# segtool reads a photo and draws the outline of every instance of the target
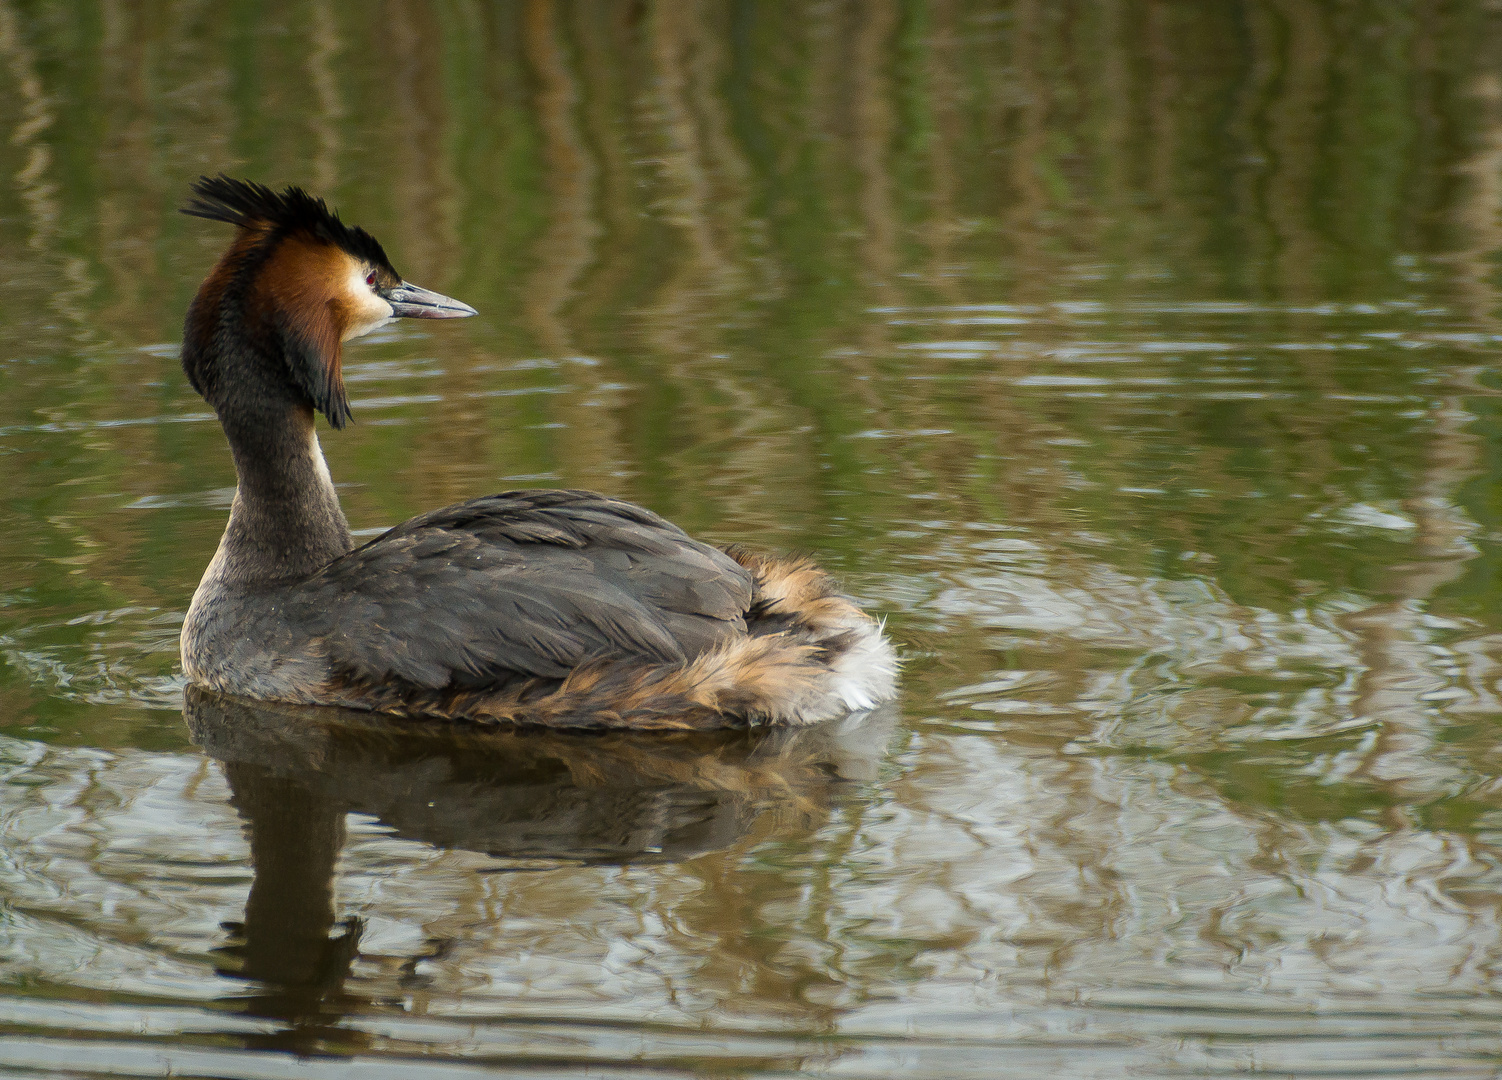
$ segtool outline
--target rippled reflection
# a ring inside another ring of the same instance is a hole
[[[258,806],[274,813],[284,790],[297,790],[311,817],[360,813],[379,820],[388,834],[446,849],[459,848],[508,860],[606,862],[680,860],[727,848],[745,833],[756,814],[769,807],[812,814],[839,780],[872,780],[896,715],[886,711],[812,729],[710,733],[645,740],[616,732],[577,738],[545,730],[430,729],[424,725],[386,722],[362,714],[224,699],[190,687],[185,715],[194,741],[224,764],[236,804],[257,836]]]
[[[538,870],[571,863],[672,862],[724,849],[739,841],[768,809],[783,822],[823,817],[840,782],[873,778],[896,714],[873,714],[810,730],[712,733],[649,739],[610,734],[571,735],[545,731],[434,730],[347,713],[224,699],[190,687],[184,716],[195,741],[221,762],[231,802],[246,824],[253,876],[243,920],[224,924],[239,940],[217,951],[216,969],[263,985],[251,998],[231,998],[252,1015],[289,1022],[287,1033],[252,1045],[300,1050],[337,1037],[338,1015],[375,994],[407,996],[431,988],[442,965],[479,926],[454,936],[425,936],[422,949],[377,975],[368,971],[356,982],[364,997],[348,985],[366,923],[357,915],[336,922],[335,871],[345,840],[346,815],[355,814],[358,838],[351,860],[381,861],[358,842],[379,837],[384,848],[403,842],[491,857],[468,865],[469,873]],[[396,910],[382,904],[380,918],[391,919]],[[420,905],[408,917],[427,921]]]
[[[0,3],[0,433],[0,1068],[81,1074],[336,1075],[349,1064],[404,1077],[572,1071],[853,1076],[1494,1075],[1498,1066],[1502,521],[1496,253],[1502,246],[1502,16],[1488,3],[1081,0],[382,4],[313,0],[218,6]],[[382,239],[400,270],[482,311],[440,336],[394,326],[346,356],[356,426],[323,441],[355,529],[366,536],[430,506],[509,486],[587,485],[640,500],[709,539],[813,551],[888,620],[906,655],[902,714],[825,732],[653,740],[417,730],[190,698],[186,726],[175,640],[187,600],[219,537],[234,479],[219,431],[176,367],[182,309],[225,238],[172,212],[194,174],[219,170],[315,186]]]

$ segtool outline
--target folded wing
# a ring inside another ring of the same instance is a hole
[[[745,631],[744,617],[752,602],[752,578],[738,563],[641,507],[584,491],[517,491],[482,498],[417,517],[331,563],[295,592],[298,615],[321,642],[333,669],[346,679],[371,684],[403,683],[422,689],[499,687],[523,678],[561,678],[581,663],[600,658],[631,658],[658,663],[681,662]]]

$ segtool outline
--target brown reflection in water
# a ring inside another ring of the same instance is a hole
[[[931,22],[922,56],[921,70],[933,131],[924,148],[928,171],[928,220],[922,230],[930,252],[929,281],[949,302],[958,302],[960,283],[950,264],[954,258],[954,240],[967,229],[959,219],[957,201],[961,192],[957,153],[963,143],[959,62],[961,57],[956,24],[956,0],[936,0],[928,11]]]
[[[318,1018],[352,1005],[340,999],[359,945],[359,921],[336,922],[333,881],[347,813],[376,818],[392,837],[493,856],[495,871],[590,863],[659,863],[694,859],[735,845],[768,808],[822,821],[843,780],[870,780],[897,719],[891,712],[813,729],[709,733],[642,739],[638,733],[594,734],[580,738],[547,731],[440,727],[388,721],[371,715],[234,700],[188,687],[184,713],[193,740],[222,763],[236,805],[250,833],[254,878],[244,922],[231,928],[240,939],[223,951],[230,972],[267,985],[245,1002],[247,1012],[291,1021],[293,1030],[273,1037],[274,1045],[306,1048],[323,1035]],[[770,974],[764,949],[735,947],[757,920],[738,921],[729,864],[715,864],[705,883],[720,898],[704,906],[690,930],[727,947],[724,957],[706,958],[707,978],[727,962],[744,978],[746,964]],[[482,878],[472,873],[470,910],[449,927],[427,926],[434,949],[499,916],[488,910]],[[768,1000],[780,1000],[784,989],[768,990]]]
[[[309,112],[309,121],[316,139],[316,147],[310,179],[314,189],[320,192],[332,192],[338,187],[342,141],[338,127],[345,114],[336,74],[337,59],[344,46],[332,0],[314,0],[309,38],[311,44],[306,63],[316,105]]]
[[[1249,270],[1272,265],[1275,239],[1270,229],[1264,201],[1270,150],[1266,137],[1268,100],[1279,84],[1286,61],[1278,42],[1274,20],[1263,5],[1250,5],[1242,15],[1247,41],[1246,71],[1237,83],[1226,121],[1225,135],[1230,151],[1226,164],[1229,175],[1224,178],[1228,208],[1235,221],[1246,223],[1238,253]],[[1247,285],[1260,291],[1265,285],[1248,274]]]
[[[1344,617],[1341,624],[1355,635],[1363,669],[1357,679],[1351,712],[1376,724],[1377,738],[1352,776],[1384,783],[1398,796],[1436,790],[1436,763],[1429,756],[1436,734],[1434,719],[1424,702],[1426,693],[1442,690],[1449,681],[1436,670],[1426,623],[1427,602],[1437,589],[1459,577],[1478,552],[1468,539],[1476,527],[1453,500],[1459,486],[1477,472],[1482,441],[1466,430],[1475,417],[1463,408],[1458,394],[1446,394],[1431,413],[1434,420],[1422,475],[1404,506],[1414,523],[1413,560],[1390,568],[1384,590],[1394,597]]]
[[[448,128],[442,81],[444,39],[435,31],[433,12],[426,6],[403,0],[386,0],[379,15],[388,74],[379,110],[392,152],[381,179],[395,206],[404,259],[414,280],[438,280],[440,271],[461,247],[461,234],[453,217],[457,184],[449,170],[451,159],[442,142]]]
[[[712,107],[714,85],[722,67],[721,42],[704,26],[705,8],[701,4],[664,2],[652,5],[642,27],[655,77],[649,115],[662,152],[658,166],[663,184],[664,218],[678,232],[680,255],[642,317],[650,342],[677,367],[713,342],[705,324],[717,306],[741,287],[743,274],[729,242],[726,220],[741,216],[719,201],[727,194],[716,182],[719,163],[714,156],[715,145],[727,146],[729,139],[714,139],[705,134],[712,124],[725,122],[721,111]]]
[[[580,353],[566,310],[579,292],[579,282],[595,259],[601,230],[594,207],[599,168],[579,129],[580,90],[575,68],[566,53],[560,8],[549,0],[528,0],[521,21],[522,48],[537,84],[534,113],[541,136],[541,182],[547,194],[547,223],[535,243],[535,268],[521,287],[521,307],[545,358],[566,363]],[[626,469],[615,418],[617,391],[588,390],[578,386],[560,397],[553,413],[567,428],[567,437],[556,441],[562,473],[579,485],[611,489],[620,483],[613,478]],[[565,369],[574,383],[616,383],[620,380],[574,367]]]
[[[1317,7],[1298,0],[1277,0],[1270,6],[1277,23],[1266,33],[1281,53],[1279,88],[1269,103],[1265,116],[1268,152],[1266,194],[1262,205],[1276,242],[1276,277],[1284,295],[1303,297],[1319,295],[1316,280],[1319,251],[1317,234],[1308,227],[1309,204],[1306,194],[1311,188],[1318,159],[1305,149],[1317,144],[1319,129],[1325,118],[1329,48],[1324,22]]]
[[[898,257],[898,225],[895,213],[891,155],[895,126],[889,65],[892,34],[897,22],[897,10],[891,0],[858,4],[847,12],[853,34],[849,92],[851,100],[854,162],[860,181],[858,200],[861,209],[862,231],[860,266],[873,298],[884,307],[894,302]],[[886,329],[884,320],[867,320],[867,327]]]
[[[897,22],[897,9],[890,0],[867,0],[844,10],[852,35],[848,89],[851,114],[850,142],[859,189],[857,197],[861,235],[858,264],[873,306],[889,307],[897,303],[898,225],[891,171],[894,128],[890,70],[891,37]],[[886,319],[866,319],[861,322],[860,351],[844,353],[842,366],[853,377],[849,385],[872,413],[875,427],[891,427],[890,415],[872,381],[873,368],[869,358],[886,354],[891,348],[890,327]]]
[[[564,360],[575,352],[571,331],[562,316],[566,305],[576,297],[578,280],[593,261],[595,246],[601,230],[592,213],[593,193],[598,171],[574,120],[579,107],[579,90],[560,38],[557,8],[550,0],[529,0],[525,7],[522,29],[524,50],[538,83],[535,114],[542,136],[543,181],[548,195],[549,222],[536,244],[536,268],[524,288],[524,307],[546,356]],[[588,440],[590,432],[584,431],[577,434]]]
[[[576,45],[581,141],[593,152],[594,171],[598,185],[599,239],[591,265],[578,284],[572,307],[580,332],[599,344],[602,354],[612,354],[622,347],[618,305],[643,270],[637,255],[648,222],[639,211],[631,127],[620,120],[629,113],[629,100],[640,91],[634,80],[639,77],[638,65],[621,63],[621,57],[633,54],[632,32],[639,9],[605,0],[601,3],[570,3],[559,16]]]
[[[161,219],[149,176],[130,175],[123,169],[99,199],[97,255],[107,300],[94,318],[117,331],[124,329],[144,339],[152,336],[154,318],[149,301],[161,237]],[[104,25],[98,55],[103,87],[101,157],[106,160],[137,162],[151,159],[153,134],[144,40],[132,22],[145,16],[122,5],[109,4],[102,11]]]
[[[1425,705],[1425,693],[1444,689],[1448,680],[1436,670],[1425,624],[1429,599],[1443,586],[1459,578],[1478,551],[1471,541],[1477,526],[1455,500],[1461,485],[1480,471],[1485,442],[1470,429],[1477,417],[1465,407],[1464,395],[1476,393],[1478,368],[1457,368],[1448,375],[1446,391],[1430,411],[1432,423],[1421,470],[1402,505],[1414,524],[1413,560],[1390,568],[1384,586],[1393,597],[1348,616],[1343,623],[1358,635],[1364,670],[1358,680],[1353,712],[1377,722],[1377,738],[1352,775],[1384,784],[1399,794],[1435,791],[1442,768],[1431,753],[1438,734],[1435,715]],[[1502,325],[1498,318],[1499,292],[1492,283],[1494,254],[1502,248],[1502,79],[1490,72],[1478,75],[1470,89],[1477,111],[1475,150],[1456,170],[1466,181],[1464,196],[1455,201],[1452,213],[1455,235],[1470,237],[1470,244],[1450,256],[1457,269],[1457,298],[1475,324],[1497,334]]]
[[[1142,34],[1146,85],[1141,93],[1141,107],[1145,115],[1141,127],[1147,162],[1145,189],[1164,218],[1179,219],[1185,211],[1179,192],[1179,175],[1175,165],[1180,153],[1181,137],[1178,115],[1173,107],[1182,89],[1176,70],[1173,33],[1171,23],[1172,6],[1164,0],[1149,0],[1144,7]]]
[[[61,211],[57,184],[48,177],[53,157],[51,148],[41,135],[56,122],[53,111],[37,69],[36,60],[22,35],[22,25],[8,0],[0,4],[0,50],[21,101],[10,137],[12,144],[23,150],[23,165],[11,178],[21,193],[31,218],[31,234],[27,244],[37,251],[47,248],[54,239]]]
[[[1475,111],[1473,135],[1476,149],[1453,170],[1464,179],[1461,196],[1454,200],[1450,213],[1452,234],[1466,240],[1448,259],[1459,271],[1457,289],[1469,316],[1495,332],[1499,327],[1498,291],[1494,283],[1496,253],[1502,249],[1502,77],[1490,70],[1475,75],[1466,95]]]
[[[753,171],[736,139],[722,89],[731,72],[721,8],[703,3],[660,3],[649,8],[641,24],[642,43],[655,76],[640,114],[647,141],[661,155],[653,162],[652,189],[663,220],[676,238],[675,254],[653,281],[649,300],[635,313],[643,343],[651,349],[656,375],[671,387],[673,398],[673,444],[690,443],[711,453],[663,463],[683,485],[712,485],[721,493],[730,520],[758,517],[757,505],[772,501],[786,514],[792,491],[807,492],[806,482],[769,490],[768,478],[807,477],[809,461],[789,432],[797,426],[798,406],[780,387],[757,375],[745,356],[729,352],[736,303],[777,289],[766,260],[757,257],[759,223],[752,220]]]
[[[464,4],[440,13],[426,5],[400,0],[386,0],[379,17],[382,30],[377,42],[386,71],[371,120],[379,122],[388,157],[380,161],[377,190],[391,208],[389,223],[378,232],[389,250],[400,251],[399,268],[404,276],[425,286],[444,289],[466,252],[466,223],[458,216],[467,203],[448,142],[455,126],[450,114],[460,109],[444,82],[458,42],[478,44],[484,37],[475,8]],[[450,343],[443,375],[434,382],[443,399],[441,422],[426,424],[403,471],[414,489],[413,510],[476,496],[477,467],[492,460],[488,449],[496,440],[482,400],[474,394],[485,382],[458,343]],[[483,188],[471,194],[487,204],[497,202],[497,193]]]
[[[11,179],[21,197],[29,219],[28,249],[59,266],[60,278],[48,292],[46,306],[67,320],[76,340],[85,341],[97,337],[83,304],[95,288],[87,259],[68,253],[58,244],[63,208],[54,152],[46,134],[57,122],[53,98],[43,82],[37,59],[24,37],[23,25],[9,1],[0,2],[0,52],[21,102],[9,140],[22,154],[22,163]]]
[[[1040,174],[1045,167],[1044,148],[1049,132],[1048,118],[1049,88],[1042,69],[1045,64],[1042,23],[1047,5],[1035,0],[1018,0],[1013,10],[1014,31],[1011,52],[1018,91],[1008,103],[1006,153],[1007,185],[997,192],[998,211],[1008,246],[1020,266],[1033,271],[1043,263],[1042,219],[1049,202]],[[1031,303],[1052,292],[1047,281],[1033,273],[1023,273],[1011,293],[1018,302]]]

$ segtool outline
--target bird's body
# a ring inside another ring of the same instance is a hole
[[[805,724],[874,705],[894,694],[895,658],[879,627],[811,563],[709,547],[641,507],[587,491],[525,490],[487,496],[416,517],[355,548],[313,428],[315,408],[341,427],[349,413],[339,372],[342,342],[396,317],[458,317],[473,309],[400,281],[373,237],[342,225],[319,201],[289,187],[285,193],[222,178],[200,181],[187,212],[239,225],[237,239],[201,288],[185,325],[184,369],[219,416],[234,455],[238,484],[229,524],[191,604],[182,633],[183,664],[190,681],[220,692],[265,700],[346,706],[416,716],[590,727],[684,728],[764,723]]]

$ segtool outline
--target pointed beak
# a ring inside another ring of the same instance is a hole
[[[402,281],[398,286],[385,290],[381,294],[393,308],[393,317],[402,317],[436,319],[463,318],[478,314],[475,309],[459,301]]]

